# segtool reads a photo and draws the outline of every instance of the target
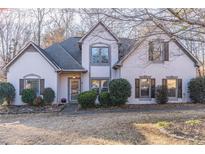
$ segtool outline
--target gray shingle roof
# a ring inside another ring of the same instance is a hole
[[[53,45],[43,50],[56,62],[54,63],[57,63],[60,68],[64,70],[75,69],[83,69],[83,68],[79,63],[78,61],[73,58],[71,54],[67,51],[59,44],[53,44]]]
[[[48,58],[50,60],[56,64],[62,69],[66,70],[69,69],[83,69],[82,65],[81,67],[82,61],[82,55],[81,50],[79,44],[79,39],[80,41],[81,37],[71,37],[66,40],[60,43],[56,43],[45,49],[44,50],[39,47],[38,47]],[[125,56],[130,50],[133,47],[135,40],[133,40],[125,38],[119,38],[121,42],[120,46],[119,47],[119,60]]]
[[[71,37],[60,43],[60,45],[68,52],[69,52],[70,55],[81,64],[82,60],[80,59],[82,58],[81,54],[81,50],[78,41],[79,43],[79,41],[81,37]]]

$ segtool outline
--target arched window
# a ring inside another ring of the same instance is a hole
[[[34,74],[27,74],[29,75],[25,75],[22,80],[21,78],[20,81],[20,95],[23,89],[33,89],[36,93],[36,95],[38,95],[42,94],[42,92],[44,88],[44,79],[40,79],[42,78],[38,75]]]

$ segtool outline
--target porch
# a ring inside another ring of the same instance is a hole
[[[57,95],[57,101],[60,102],[61,102],[61,99],[66,99],[66,103],[76,103],[77,101],[77,96],[82,90],[82,82],[81,80],[82,76],[82,72],[59,72],[58,74]]]

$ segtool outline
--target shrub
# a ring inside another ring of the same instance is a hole
[[[9,106],[14,99],[15,97],[15,89],[14,87],[11,83],[5,82],[1,83],[0,84],[0,103],[3,103],[5,100]]]
[[[167,88],[164,86],[157,86],[156,91],[156,102],[159,104],[164,104],[168,102],[168,97]]]
[[[39,96],[35,98],[33,102],[33,105],[36,106],[43,106],[44,104],[43,98],[40,96]]]
[[[188,85],[188,88],[191,100],[193,101],[191,102],[198,103],[205,103],[205,77],[197,77],[199,78],[195,78],[190,81]]]
[[[29,104],[29,105],[33,105],[33,103],[36,97],[36,94],[34,90],[32,89],[23,89],[22,93],[22,97],[21,98],[23,102]]]
[[[98,97],[98,99],[100,103],[100,105],[105,107],[113,105],[111,103],[110,95],[109,92],[101,92]]]
[[[131,94],[131,86],[129,82],[125,79],[116,79],[112,80],[109,84],[110,95],[111,101],[114,105],[121,105],[126,103],[129,96],[130,98]]]
[[[51,104],[54,100],[55,96],[55,92],[51,89],[53,88],[45,88],[45,90],[43,92],[43,96],[44,102],[47,104]]]
[[[77,99],[79,104],[80,104],[82,108],[88,108],[95,107],[95,101],[97,97],[97,95],[96,91],[90,90],[92,91],[87,91],[83,92],[80,94],[79,94]]]

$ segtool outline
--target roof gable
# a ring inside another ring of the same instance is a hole
[[[159,30],[160,30],[172,40],[186,55],[194,62],[196,66],[200,66],[201,64],[201,62],[187,49],[186,48],[180,41],[174,38],[171,37],[173,36],[169,34],[159,27],[158,26]],[[146,34],[144,35],[148,37],[144,37],[135,42],[135,43],[129,52],[127,52],[127,54],[114,65],[114,68],[118,68],[118,67],[122,66],[123,62],[128,58],[130,54],[136,50],[143,42],[151,36],[154,35],[149,33],[152,33],[158,28],[156,27],[150,32],[150,31]]]
[[[39,52],[46,61],[56,70],[57,70],[60,68],[56,65],[58,64],[56,64],[52,61],[51,60],[48,55],[45,55],[47,54],[42,51],[44,50],[39,47],[34,43],[30,41],[30,42],[25,45],[24,48],[22,48],[14,58],[7,64],[3,67],[3,70],[7,70],[17,59],[18,61],[18,59],[22,54],[23,56],[23,53],[27,51],[30,52],[30,51],[33,52]],[[28,50],[30,49],[35,49],[33,50]]]
[[[86,37],[87,38],[100,24],[103,28],[105,28],[106,31],[119,43],[120,41],[116,35],[110,30],[109,29],[107,26],[105,26],[101,21],[99,22],[86,33],[79,41],[79,43],[82,43]]]

